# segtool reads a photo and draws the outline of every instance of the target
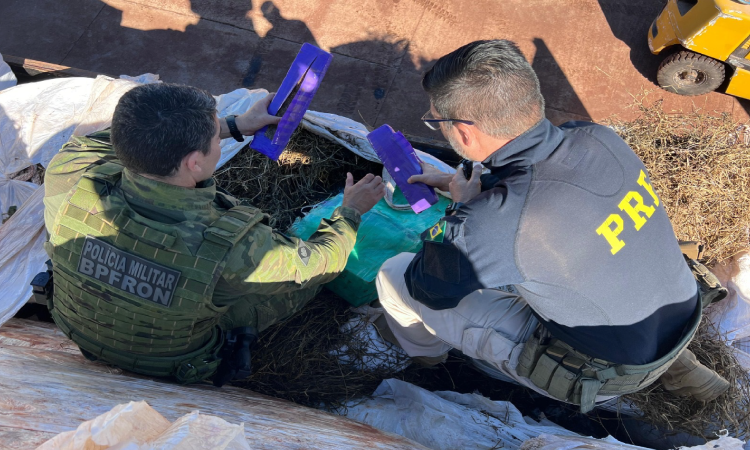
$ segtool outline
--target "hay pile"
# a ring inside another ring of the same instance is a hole
[[[726,260],[750,246],[750,128],[735,123],[728,112],[720,115],[696,112],[674,114],[664,112],[660,100],[652,105],[646,105],[642,97],[636,104],[640,111],[640,118],[627,122],[612,119],[610,124],[641,158],[649,171],[649,176],[669,215],[678,239],[699,241],[705,244],[704,263],[709,265]]]
[[[480,392],[485,396],[507,400],[513,399],[517,406],[529,401],[529,394],[524,388],[488,378],[469,365],[464,359],[451,355],[446,363],[431,368],[427,368],[412,364],[404,370],[400,370],[407,358],[396,357],[376,370],[361,370],[356,364],[367,358],[380,357],[381,353],[374,353],[367,339],[362,340],[362,328],[368,324],[361,320],[348,334],[338,331],[355,315],[347,301],[324,289],[310,304],[286,322],[274,325],[260,335],[258,347],[252,354],[253,374],[247,379],[233,384],[257,392],[313,407],[344,411],[348,401],[366,399],[385,378],[398,378],[430,390],[449,390],[461,392]],[[346,349],[337,354],[336,349]],[[345,355],[346,361],[339,356]]]
[[[364,159],[338,144],[298,127],[288,145],[277,162],[247,147],[242,150],[214,175],[218,185],[239,199],[247,201],[270,215],[269,225],[284,232],[297,218],[302,216],[303,209],[314,205],[343,190],[347,172],[352,172],[355,182],[369,172],[379,175],[382,170],[382,165]]]
[[[637,103],[641,115],[635,120],[628,122],[613,120],[610,124],[641,158],[648,169],[650,178],[667,211],[678,239],[702,241],[706,246],[703,262],[709,266],[726,260],[750,247],[750,129],[733,122],[730,114],[684,113],[665,113],[660,101],[648,106],[642,97]],[[644,420],[669,430],[681,431],[711,439],[719,429],[727,428],[732,436],[750,435],[750,377],[740,366],[728,345],[717,334],[705,317],[690,347],[700,362],[713,369],[730,381],[732,388],[714,402],[704,403],[671,395],[658,384],[646,390],[625,396],[644,412]]]
[[[259,340],[259,347],[253,354],[253,374],[247,380],[234,384],[265,394],[313,407],[339,408],[352,399],[359,399],[371,394],[382,380],[389,377],[390,370],[363,371],[350,364],[343,363],[334,350],[348,348],[347,354],[351,359],[362,358],[368,355],[367,343],[353,339],[359,330],[355,329],[350,333],[340,333],[340,329],[353,315],[346,301],[327,291],[323,291],[300,312],[288,321],[271,327],[263,333]],[[366,324],[362,322],[357,327],[362,327]]]
[[[750,432],[750,376],[739,364],[731,348],[725,341],[718,337],[715,329],[711,323],[704,319],[695,337],[689,347],[701,363],[714,370],[730,382],[731,387],[727,392],[712,402],[702,402],[688,398],[675,396],[667,392],[658,382],[645,390],[624,396],[643,412],[642,420],[670,431],[681,431],[708,439],[715,439],[717,432],[723,429],[728,430],[730,436],[746,439]]]

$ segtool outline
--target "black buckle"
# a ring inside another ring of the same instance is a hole
[[[32,287],[32,293],[35,302],[41,304],[47,304],[52,297],[53,289],[53,274],[51,268],[52,265],[50,259],[46,263],[48,267],[47,271],[38,273],[32,280],[30,284]]]

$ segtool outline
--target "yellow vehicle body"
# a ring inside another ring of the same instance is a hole
[[[750,99],[750,5],[744,4],[736,0],[669,0],[666,6],[653,23],[648,33],[648,44],[652,53],[658,54],[666,48],[679,44],[686,49],[728,64],[735,70],[726,93]]]

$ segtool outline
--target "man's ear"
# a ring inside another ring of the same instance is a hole
[[[459,140],[465,147],[470,148],[477,142],[476,129],[472,126],[462,123],[458,122],[454,122],[453,125],[457,132]]]
[[[201,166],[203,162],[202,153],[197,150],[192,152],[191,152],[184,157],[181,163],[182,166],[186,169],[188,173],[200,173],[202,168]]]

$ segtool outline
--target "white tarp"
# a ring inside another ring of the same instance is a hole
[[[750,251],[746,251],[737,255],[727,262],[715,266],[711,270],[719,279],[724,287],[728,289],[729,293],[727,297],[719,302],[711,305],[706,309],[706,313],[718,331],[733,347],[739,362],[743,365],[744,369],[750,372]]]
[[[627,450],[644,449],[646,448],[622,443],[610,437],[600,440],[582,437],[560,436],[544,434],[528,440],[521,446],[521,450]],[[709,441],[705,444],[691,447],[679,447],[679,450],[743,450],[743,442],[735,438],[730,437],[725,434],[714,440]]]
[[[251,450],[245,438],[243,424],[235,425],[215,416],[202,414],[198,411],[182,416],[172,424],[144,401],[132,402],[125,404],[119,404],[109,411],[83,423],[75,430],[63,432],[41,445],[37,450],[86,450],[90,449],[135,450]]]
[[[32,295],[30,283],[36,274],[45,270],[45,262],[48,258],[43,248],[46,236],[44,229],[44,206],[42,202],[44,191],[44,187],[38,187],[31,196],[7,222],[0,227],[0,283],[2,287],[0,299],[0,326],[14,315],[26,302]]]
[[[11,70],[7,63],[3,59],[0,53],[0,90],[1,90],[15,86],[17,84],[17,80],[14,74]]]
[[[431,392],[401,380],[389,379],[383,381],[373,394],[373,398],[360,402],[352,401],[343,412],[346,417],[368,424],[376,428],[406,437],[434,450],[470,449],[475,450],[495,449],[512,450],[648,450],[642,447],[623,443],[611,436],[601,439],[581,436],[546,419],[537,421],[525,416],[510,402],[493,401],[478,394],[462,394],[450,391]],[[730,437],[725,432],[703,446],[681,447],[680,450],[743,450],[743,441]]]
[[[434,450],[467,449],[495,449],[516,450],[528,439],[544,434],[577,437],[582,437],[547,420],[538,422],[525,416],[510,402],[493,401],[478,394],[462,394],[450,391],[431,392],[401,380],[389,379],[383,381],[373,394],[373,398],[348,405],[345,412],[346,417],[368,424],[376,428],[406,437]],[[611,442],[618,442],[611,437]]]

